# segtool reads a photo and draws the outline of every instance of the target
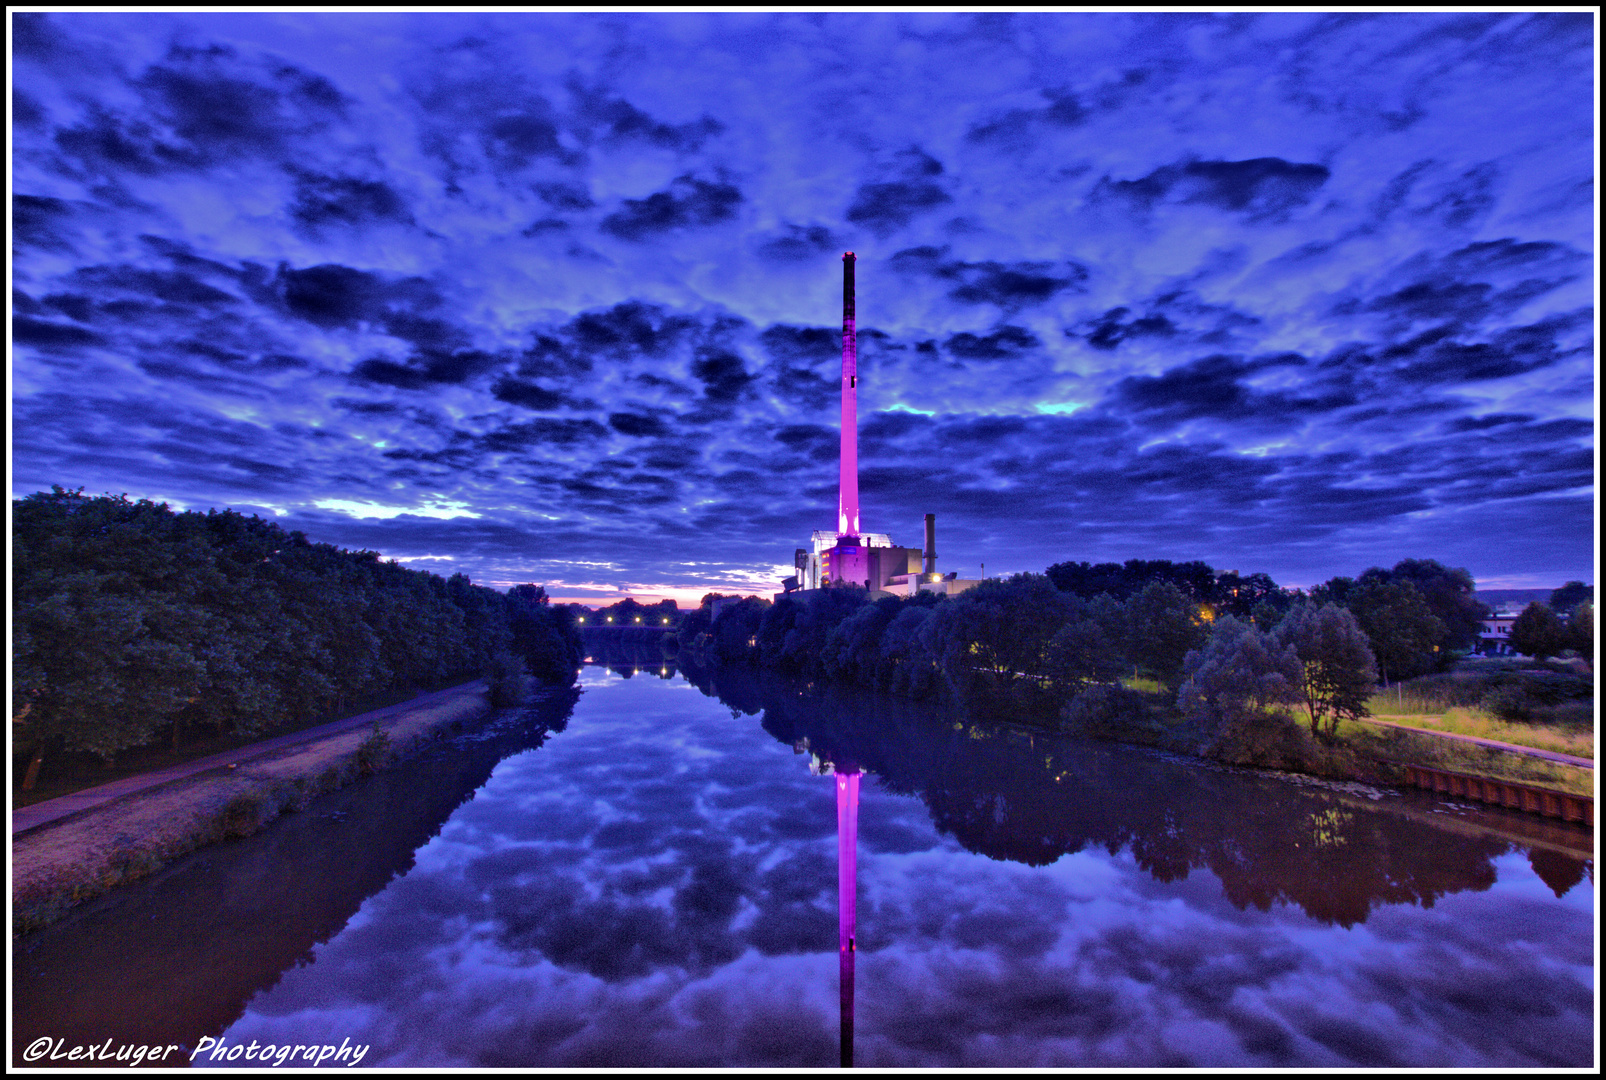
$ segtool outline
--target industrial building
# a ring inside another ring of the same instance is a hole
[[[797,573],[784,581],[784,595],[840,586],[857,586],[869,590],[872,595],[912,596],[918,590],[954,595],[980,582],[976,579],[959,580],[956,574],[943,575],[936,570],[935,514],[925,514],[925,543],[923,548],[897,547],[888,535],[861,531],[857,468],[857,377],[855,255],[850,251],[843,254],[843,330],[838,528],[813,532],[810,548],[796,548],[794,562]]]

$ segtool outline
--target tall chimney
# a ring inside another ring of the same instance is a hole
[[[935,514],[927,513],[925,519],[924,573],[933,576],[936,572],[936,562],[937,554],[935,546]]]
[[[855,298],[855,253],[844,252],[842,370],[839,499],[839,536],[858,536],[860,532],[860,516],[858,492],[856,423],[856,321]]]

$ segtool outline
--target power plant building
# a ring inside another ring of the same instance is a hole
[[[843,586],[863,587],[873,594],[908,596],[922,590],[953,595],[980,582],[972,579],[959,580],[955,574],[942,575],[936,571],[935,514],[925,514],[925,545],[923,549],[899,547],[885,534],[861,531],[857,468],[857,379],[855,253],[844,252],[842,381],[838,524],[836,530],[816,530],[811,536],[811,548],[796,548],[794,566],[798,573],[784,581],[785,593]]]

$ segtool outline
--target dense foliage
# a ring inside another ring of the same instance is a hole
[[[851,587],[788,594],[775,601],[710,595],[679,624],[679,643],[721,663],[743,662],[810,680],[851,683],[917,697],[945,691],[962,704],[1087,734],[1147,738],[1162,746],[1193,738],[1192,749],[1223,761],[1342,774],[1343,749],[1332,739],[1341,719],[1365,717],[1380,675],[1395,680],[1433,678],[1474,644],[1484,616],[1467,571],[1424,559],[1406,559],[1390,570],[1371,568],[1357,578],[1337,577],[1304,593],[1279,587],[1266,574],[1217,573],[1206,564],[1133,559],[1124,564],[1059,563],[1044,574],[987,580],[952,598],[928,592],[909,598],[879,597]],[[1489,676],[1468,700],[1510,716],[1573,715],[1572,681],[1552,673]],[[1592,607],[1586,587],[1572,583],[1557,592],[1577,605],[1565,620],[1549,613],[1541,626],[1551,643],[1592,649]]]
[[[1229,616],[1216,622],[1205,646],[1188,654],[1184,668],[1185,680],[1177,701],[1182,713],[1205,738],[1202,753],[1237,764],[1277,767],[1294,764],[1309,755],[1302,734],[1286,708],[1302,701],[1303,666],[1296,649],[1249,623]]]
[[[1540,660],[1558,656],[1570,650],[1582,656],[1590,656],[1593,652],[1593,605],[1586,599],[1573,608],[1565,619],[1549,605],[1536,601],[1529,603],[1513,622],[1510,633],[1510,644],[1516,651]]]
[[[164,504],[56,489],[13,501],[13,726],[15,746],[41,756],[48,748],[92,752],[108,760],[121,750],[196,726],[243,735],[316,718],[359,696],[397,687],[432,685],[460,675],[488,675],[498,704],[518,698],[527,671],[551,683],[572,683],[582,651],[568,611],[551,606],[540,586],[520,585],[506,594],[473,584],[461,573],[448,579],[381,560],[376,552],[343,550],[235,511],[173,512]]]
[[[1110,563],[1064,562],[1050,566],[1045,574],[1060,590],[1088,598],[1103,594],[1122,602],[1155,584],[1170,584],[1191,604],[1209,609],[1212,614],[1255,620],[1257,624],[1274,623],[1298,598],[1295,592],[1281,588],[1264,572],[1241,576],[1235,569],[1218,573],[1203,561],[1176,563],[1169,560],[1130,559],[1123,564]]]
[[[1187,652],[1203,640],[1207,624],[1179,588],[1168,582],[1153,582],[1121,603],[1105,593],[1087,598],[1058,589],[1045,575],[1019,574],[1007,579],[990,579],[950,599],[928,591],[909,598],[884,597],[871,601],[865,590],[848,587],[789,594],[773,602],[710,596],[680,623],[680,644],[697,644],[720,662],[746,662],[799,677],[847,682],[918,696],[944,690],[969,703],[1053,714],[1069,696],[1116,685],[1123,674],[1138,674],[1175,686]]]
[[[1321,719],[1328,718],[1328,734],[1335,733],[1339,719],[1368,716],[1367,703],[1377,683],[1377,670],[1367,637],[1350,611],[1336,604],[1304,604],[1296,606],[1276,627],[1272,635],[1275,644],[1294,650],[1300,665],[1297,682],[1298,700],[1305,707],[1313,734],[1318,733]]]

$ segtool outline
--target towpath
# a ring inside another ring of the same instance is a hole
[[[1572,766],[1593,769],[1593,759],[1574,756],[1505,742],[1371,718],[1365,718],[1363,722],[1444,738],[1460,740],[1488,747],[1539,758]]]
[[[140,774],[12,810],[12,832],[14,836],[117,799],[192,775],[247,762],[282,749],[339,734],[386,720],[421,706],[465,696],[483,694],[486,688],[484,681],[474,681],[412,698],[396,704],[166,768]]]

